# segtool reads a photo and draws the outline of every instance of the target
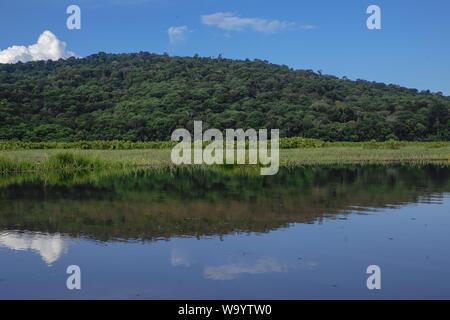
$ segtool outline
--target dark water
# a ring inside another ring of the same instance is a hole
[[[70,174],[0,176],[0,298],[57,298],[204,299],[223,298],[242,299],[361,298],[450,298],[450,168],[397,166],[393,167],[368,166],[364,167],[312,167],[283,170],[275,177],[260,177],[253,173],[218,170],[169,170],[90,174],[86,173]],[[81,290],[67,290],[66,285],[66,267],[77,264],[81,269]],[[381,290],[368,290],[366,269],[370,264],[381,267]]]

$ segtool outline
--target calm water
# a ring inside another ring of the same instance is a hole
[[[0,298],[58,298],[203,299],[222,298],[241,299],[360,298],[450,298],[450,168],[397,166],[393,167],[367,166],[363,167],[312,167],[284,170],[274,177],[262,177],[249,173],[238,173],[233,171],[171,170],[66,175],[56,174],[44,176],[0,176]],[[70,265],[80,265],[82,290],[69,291],[66,287],[66,268]],[[380,265],[382,290],[368,291],[366,284],[366,267]]]

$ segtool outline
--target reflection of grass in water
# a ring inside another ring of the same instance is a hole
[[[243,195],[263,192],[272,188],[278,189],[280,186],[285,192],[289,187],[294,191],[311,188],[313,182],[317,185],[325,185],[336,182],[342,183],[362,179],[366,180],[365,189],[373,184],[368,182],[376,178],[382,181],[373,181],[374,186],[379,189],[382,185],[390,189],[389,177],[395,179],[400,170],[404,176],[403,180],[410,179],[409,184],[420,184],[421,179],[429,180],[423,173],[432,174],[444,179],[448,172],[448,166],[424,166],[422,171],[422,166],[398,165],[394,166],[380,165],[347,165],[302,166],[281,168],[279,174],[272,176],[260,176],[258,167],[239,166],[235,167],[209,166],[175,166],[144,168],[110,168],[95,170],[61,170],[39,171],[20,173],[8,173],[0,175],[0,186],[17,185],[31,183],[46,186],[78,186],[89,185],[105,189],[110,189],[122,194],[138,190],[159,190],[166,194],[175,194],[181,191],[183,197],[191,195],[198,196],[197,192],[213,193],[217,191],[221,193],[227,190],[233,190],[233,194]],[[367,179],[366,175],[372,175],[371,179]],[[450,181],[446,181],[447,186]]]
[[[47,185],[69,185],[94,184],[109,178],[113,179],[119,177],[130,178],[144,175],[151,179],[168,179],[181,176],[185,177],[189,176],[206,179],[211,176],[234,177],[252,177],[256,178],[260,177],[260,169],[256,166],[203,166],[199,165],[195,166],[159,166],[146,168],[126,167],[104,167],[100,166],[92,167],[92,165],[82,166],[70,164],[63,169],[47,170],[40,170],[14,171],[4,172],[0,174],[0,186],[7,186],[12,184],[37,183],[43,183]]]
[[[82,234],[98,239],[127,238],[151,239],[172,236],[224,234],[234,231],[252,231],[263,232],[295,222],[308,223],[326,218],[331,218],[352,206],[381,208],[385,206],[418,201],[417,197],[433,192],[450,191],[449,169],[431,166],[418,169],[407,166],[353,166],[343,165],[326,167],[309,166],[302,168],[282,169],[277,176],[263,177],[232,169],[196,167],[159,167],[148,170],[123,170],[79,171],[75,174],[69,175],[52,172],[39,172],[22,175],[9,175],[9,184],[5,181],[0,189],[0,227],[8,229],[59,232],[77,235]]]

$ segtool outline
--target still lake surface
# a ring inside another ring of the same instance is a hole
[[[274,177],[261,177],[255,174],[228,170],[158,170],[148,171],[38,175],[0,176],[0,299],[45,298],[80,299],[84,298],[167,299],[264,299],[360,298],[365,299],[396,298],[450,298],[450,168],[433,166],[416,167],[404,166],[329,166],[285,169]],[[81,269],[81,290],[67,290],[66,285],[66,267],[77,264]],[[381,269],[381,290],[367,290],[368,265],[378,265]]]

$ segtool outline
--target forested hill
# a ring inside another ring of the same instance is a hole
[[[100,53],[81,59],[31,62],[6,65],[0,63],[0,140],[15,139],[37,141],[60,140],[167,140],[176,127],[185,127],[191,130],[193,120],[203,120],[207,126],[220,129],[231,128],[279,128],[282,136],[301,136],[332,140],[347,140],[351,141],[399,139],[404,140],[450,140],[450,97],[389,85],[364,81],[352,81],[272,64],[264,61],[238,61],[225,59],[173,57],[145,53],[116,55]]]

